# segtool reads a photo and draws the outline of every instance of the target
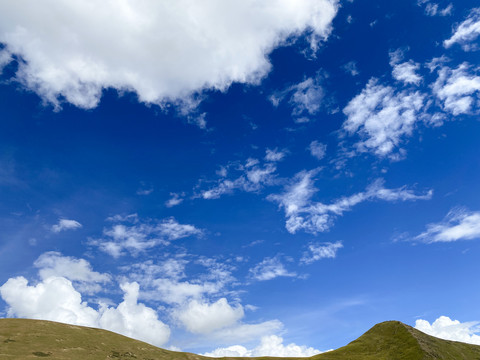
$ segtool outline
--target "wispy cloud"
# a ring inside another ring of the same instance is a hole
[[[325,157],[326,153],[327,145],[315,140],[310,143],[310,144],[308,148],[312,156],[316,157],[319,161]]]
[[[461,46],[464,51],[472,51],[478,49],[478,45],[472,42],[480,35],[480,8],[473,8],[465,20],[457,26],[452,35],[449,39],[445,40],[443,44],[446,49],[457,43]]]
[[[447,215],[442,222],[429,224],[427,226],[427,230],[414,238],[416,239],[430,243],[441,242],[450,242],[462,240],[471,240],[480,238],[480,211],[470,211],[464,208],[453,208]]]
[[[480,92],[480,77],[478,74],[478,69],[474,69],[467,63],[463,63],[454,69],[446,66],[441,66],[438,70],[438,78],[432,85],[433,92],[436,97],[443,102],[443,108],[454,115],[474,113],[478,113],[479,107],[475,94]]]
[[[291,185],[288,186],[283,194],[271,195],[267,198],[276,202],[284,209],[286,217],[286,229],[293,234],[300,230],[313,234],[326,231],[332,226],[335,219],[351,209],[356,205],[365,201],[382,200],[390,202],[401,201],[405,201],[426,200],[431,198],[433,193],[431,190],[421,194],[416,194],[411,190],[404,187],[393,189],[388,189],[383,186],[384,181],[379,179],[372,183],[365,191],[345,197],[341,197],[330,204],[312,201],[311,198],[318,190],[314,187],[314,176],[318,170],[311,171],[303,171],[297,174],[294,178]]]
[[[451,14],[453,10],[453,4],[451,3],[444,8],[442,9],[438,3],[432,2],[429,0],[418,0],[417,3],[418,6],[424,6],[424,10],[426,15],[431,16],[446,16],[451,15]]]
[[[343,243],[339,241],[334,243],[312,243],[308,245],[308,251],[306,251],[300,260],[300,263],[305,264],[310,264],[316,261],[327,258],[335,258],[339,249],[343,248]]]
[[[75,230],[80,228],[83,226],[79,222],[75,220],[65,219],[60,219],[59,222],[51,227],[52,232],[57,233],[68,230]]]
[[[115,223],[109,228],[104,229],[103,234],[103,238],[97,239],[90,239],[89,244],[94,246],[98,246],[101,250],[116,258],[124,254],[125,249],[132,254],[137,255],[141,252],[158,245],[167,245],[171,241],[191,236],[198,236],[202,234],[202,230],[198,229],[194,226],[189,224],[180,224],[173,218],[164,219],[160,221],[156,220],[148,220],[142,223],[136,214],[127,217],[117,216],[110,218]]]
[[[283,101],[288,98],[288,103],[292,108],[291,112],[295,122],[309,122],[312,116],[316,115],[324,104],[324,99],[325,95],[324,90],[321,84],[322,77],[318,75],[315,77],[308,78],[297,84],[290,86],[283,90],[275,93],[270,96],[270,100],[274,106],[278,106]]]
[[[267,161],[272,162],[277,162],[283,160],[286,155],[287,155],[287,151],[285,150],[279,150],[276,148],[274,149],[266,149],[266,154],[264,159]]]
[[[165,206],[166,206],[169,208],[176,206],[182,203],[184,199],[181,197],[185,195],[184,194],[170,193],[171,198],[169,199],[165,202]]]
[[[293,272],[289,272],[281,261],[278,256],[276,257],[269,257],[265,259],[250,270],[250,275],[253,279],[261,281],[271,280],[278,277],[294,277],[298,275]]]
[[[377,79],[371,79],[361,93],[353,98],[346,106],[343,111],[347,118],[342,127],[344,134],[356,135],[361,139],[355,145],[357,151],[362,152],[370,151],[381,157],[391,156],[395,160],[402,152],[401,145],[405,137],[411,135],[416,122],[421,118],[426,96],[419,91],[407,90],[398,91],[390,86],[379,84]]]
[[[353,76],[355,76],[359,75],[360,72],[358,71],[357,64],[355,61],[351,61],[349,62],[343,66],[343,68],[345,71],[346,72]]]
[[[220,177],[215,186],[207,190],[201,191],[200,196],[205,199],[216,199],[226,194],[230,194],[237,190],[248,192],[255,192],[260,190],[265,186],[273,184],[276,176],[275,173],[277,169],[275,163],[283,159],[287,153],[286,150],[281,151],[276,149],[274,150],[267,149],[263,164],[258,160],[253,158],[249,158],[242,164],[234,166],[229,166],[227,171],[227,167],[221,167],[217,173]],[[226,178],[230,173],[236,174],[238,177]]]

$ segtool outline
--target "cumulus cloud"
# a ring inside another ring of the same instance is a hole
[[[443,44],[446,49],[457,43],[461,46],[464,51],[478,50],[478,45],[472,43],[480,34],[480,8],[473,8],[465,20],[457,26],[452,35],[449,39],[445,40]]]
[[[471,240],[480,238],[480,211],[470,211],[464,208],[455,208],[449,212],[443,221],[439,223],[427,224],[427,230],[416,237],[415,239],[424,241],[429,243],[440,242],[449,242],[463,240]]]
[[[173,218],[164,219],[160,221],[154,220],[150,220],[146,222],[141,222],[135,214],[126,217],[116,216],[109,219],[115,223],[109,228],[104,229],[102,239],[90,239],[90,245],[98,246],[103,251],[116,258],[125,254],[125,250],[134,255],[153,247],[162,244],[166,245],[171,241],[192,236],[198,236],[202,234],[202,230],[198,229],[194,226],[189,224],[180,224]]]
[[[397,91],[390,86],[384,86],[375,79],[371,79],[361,93],[353,98],[346,106],[343,111],[347,118],[342,127],[344,134],[356,135],[361,139],[355,145],[359,152],[372,152],[381,157],[390,156],[395,150],[399,150],[404,137],[411,135],[415,125],[422,115],[422,109],[425,104],[425,95],[417,91],[407,90]]]
[[[312,156],[316,157],[319,160],[323,159],[325,157],[326,153],[327,145],[319,142],[315,140],[310,143],[309,148],[308,148]]]
[[[420,64],[416,63],[411,60],[398,64],[393,64],[392,76],[397,80],[405,83],[406,84],[413,84],[418,85],[422,81],[422,77],[415,72],[420,69]]]
[[[304,254],[300,260],[300,263],[307,264],[307,265],[319,260],[327,258],[335,258],[338,250],[343,248],[343,243],[339,241],[334,243],[316,243],[309,244],[308,249]]]
[[[415,328],[425,333],[442,339],[462,342],[471,344],[480,345],[480,327],[478,326],[479,322],[466,322],[462,323],[457,320],[451,320],[449,317],[441,316],[431,324],[427,321],[422,319],[416,320]]]
[[[383,179],[378,179],[367,187],[366,191],[357,193],[352,195],[334,200],[331,204],[325,204],[321,202],[315,202],[311,198],[318,190],[314,185],[314,176],[318,170],[311,171],[303,171],[297,174],[294,178],[291,185],[287,186],[286,191],[282,194],[269,195],[268,199],[277,202],[280,207],[284,209],[286,218],[286,229],[293,234],[300,230],[314,234],[327,231],[332,226],[335,219],[359,204],[366,201],[382,200],[391,202],[400,201],[405,201],[426,200],[431,198],[433,193],[431,190],[423,194],[416,194],[404,186],[396,189],[390,189],[383,187]]]
[[[253,279],[261,281],[271,280],[278,277],[295,277],[296,274],[288,271],[280,260],[278,256],[272,258],[268,257],[251,269],[250,270],[250,275]]]
[[[287,345],[283,345],[283,338],[276,335],[271,335],[262,337],[258,346],[252,349],[247,349],[246,347],[239,345],[235,345],[224,348],[218,348],[211,352],[203,354],[204,356],[215,357],[259,357],[263,356],[282,357],[309,357],[320,353],[322,352],[311,347],[302,346],[291,343]]]
[[[51,227],[52,232],[57,233],[67,230],[75,230],[82,227],[82,226],[78,221],[66,219],[60,219],[59,222]]]
[[[432,89],[435,96],[442,101],[444,110],[456,115],[477,112],[480,107],[480,76],[476,74],[478,70],[473,70],[471,66],[467,63],[463,63],[454,69],[446,66],[439,67],[437,80],[432,85]]]
[[[99,319],[99,325],[103,328],[159,346],[163,345],[168,341],[170,334],[170,330],[168,326],[159,320],[155,310],[146,306],[142,303],[138,303],[139,285],[135,283],[125,283],[121,285],[124,295],[124,301],[119,304],[115,309],[111,307],[104,309]]]
[[[204,298],[213,295],[218,295],[226,285],[236,280],[232,275],[234,267],[228,264],[218,262],[213,259],[202,259],[195,261],[195,265],[200,265],[205,271],[196,266],[196,277],[191,277],[186,280],[185,268],[190,262],[181,258],[170,258],[164,261],[147,261],[122,267],[121,269],[129,280],[139,282],[142,287],[142,298],[155,301],[159,301],[170,305],[179,306],[183,306],[193,300],[203,301]]]
[[[121,269],[129,280],[137,281],[141,284],[142,290],[140,297],[147,300],[159,302],[165,304],[172,320],[179,326],[191,333],[201,336],[209,341],[223,344],[236,340],[249,341],[264,335],[273,333],[282,328],[282,323],[277,320],[273,320],[252,324],[242,322],[245,315],[244,307],[236,301],[233,305],[223,294],[233,294],[226,286],[236,280],[231,274],[235,267],[212,258],[200,257],[193,261],[189,261],[182,258],[170,258],[164,261],[149,261],[126,266]],[[187,278],[185,273],[187,264],[195,265],[196,276]],[[198,266],[204,267],[204,272]]]
[[[28,280],[23,277],[10,278],[7,282],[0,287],[0,295],[8,306],[8,316],[25,318],[49,320],[78,325],[102,328],[113,331],[159,346],[163,345],[168,340],[170,333],[169,327],[159,320],[155,311],[143,304],[137,302],[139,288],[137,283],[125,283],[120,286],[124,292],[124,300],[116,308],[103,305],[97,311],[82,300],[81,295],[73,286],[71,281],[63,277],[53,276],[45,279],[36,285],[28,285]]]
[[[190,332],[198,334],[209,334],[216,330],[234,325],[244,316],[244,311],[242,306],[240,305],[233,307],[229,304],[226,298],[222,298],[212,303],[203,302],[195,300],[190,301],[186,306],[175,310],[174,315],[177,320]]]
[[[111,88],[121,91],[134,91],[141,102],[161,104],[168,102],[177,102],[191,108],[192,95],[206,89],[226,90],[233,82],[257,84],[272,68],[267,55],[287,40],[307,33],[313,50],[328,37],[338,7],[337,0],[312,0],[260,2],[251,0],[229,3],[219,0],[208,0],[201,3],[184,0],[174,2],[166,1],[118,2],[75,1],[67,2],[52,0],[48,5],[20,0],[13,6],[6,2],[0,3],[0,42],[6,45],[1,54],[4,64],[12,53],[19,58],[15,79],[56,107],[65,101],[82,108],[92,108],[98,105],[103,89]]]
[[[71,281],[75,282],[77,287],[82,291],[88,293],[94,293],[102,290],[101,284],[105,284],[111,281],[110,275],[106,274],[102,274],[93,270],[89,262],[83,259],[77,259],[73,257],[64,256],[60,253],[51,251],[43,254],[34,262],[34,266],[39,268],[39,277],[44,280],[51,277],[63,277]]]

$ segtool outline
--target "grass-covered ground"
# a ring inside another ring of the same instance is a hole
[[[169,351],[104,330],[63,324],[47,321],[19,319],[0,319],[0,360],[15,359],[82,360],[109,359],[168,360],[204,360],[209,358],[189,353]],[[480,346],[471,345],[457,342],[441,340],[427,335],[404,324],[394,321],[388,321],[375,326],[359,338],[346,346],[334,351],[314,356],[310,360],[428,360],[432,359],[443,360],[480,360]]]

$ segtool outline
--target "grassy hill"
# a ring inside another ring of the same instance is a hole
[[[98,329],[57,323],[48,321],[19,319],[0,319],[0,360],[21,359],[74,360],[117,359],[160,360],[164,359],[175,360],[205,360],[209,358],[189,353],[169,351],[107,331]],[[466,344],[434,338],[400,322],[390,321],[376,325],[356,340],[337,350],[314,356],[309,360],[428,360],[432,359],[441,360],[480,360],[480,346]]]
[[[459,342],[443,340],[428,335],[409,326],[397,321],[388,321],[376,325],[357,339],[345,346],[334,351],[312,357],[316,360],[428,360],[432,359],[441,360],[480,360],[480,346],[472,345]]]

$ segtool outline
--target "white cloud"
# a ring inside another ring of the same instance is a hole
[[[444,16],[451,15],[453,8],[453,4],[450,3],[450,4],[443,9],[440,9],[439,5],[440,4],[431,2],[428,0],[421,0],[417,1],[417,6],[421,6],[425,5],[425,9],[424,10],[426,15],[431,16]]]
[[[229,304],[226,298],[222,298],[213,303],[202,302],[196,300],[192,300],[185,306],[174,311],[174,317],[190,332],[197,334],[208,334],[220,329],[234,325],[244,316],[244,311],[242,306],[240,305],[233,307]]]
[[[323,159],[325,157],[326,153],[327,145],[325,144],[323,144],[315,140],[310,143],[309,148],[311,155],[315,157],[319,160]]]
[[[1,74],[4,67],[6,65],[12,61],[12,57],[10,53],[8,51],[4,51],[0,50],[0,74]]]
[[[141,223],[135,214],[127,217],[116,216],[108,219],[116,223],[110,228],[104,229],[103,233],[104,237],[100,239],[90,239],[90,245],[98,246],[103,251],[116,258],[124,254],[125,249],[134,255],[153,247],[162,244],[166,245],[171,241],[191,236],[198,236],[202,234],[202,230],[198,229],[194,226],[189,224],[180,224],[173,218],[164,219],[161,221],[150,221]]]
[[[314,234],[327,231],[333,224],[336,217],[342,216],[344,212],[350,211],[354,206],[365,201],[382,200],[391,202],[400,201],[410,201],[430,199],[433,193],[431,190],[423,194],[416,194],[411,190],[402,187],[394,189],[388,189],[383,186],[383,180],[379,179],[372,183],[365,191],[346,197],[342,197],[329,204],[311,201],[312,196],[318,191],[315,187],[313,177],[317,170],[313,171],[303,171],[297,174],[293,179],[293,183],[286,188],[286,192],[282,194],[271,195],[267,198],[278,203],[280,207],[284,208],[286,219],[286,229],[293,234],[300,230]]]
[[[180,204],[182,203],[184,199],[183,198],[182,199],[180,194],[172,193],[170,193],[171,198],[165,202],[165,205],[170,208]]]
[[[455,69],[444,66],[438,70],[438,78],[432,86],[434,95],[443,102],[444,109],[454,115],[465,114],[478,111],[480,107],[479,101],[480,83],[480,76],[476,75],[476,71],[472,71],[471,66],[464,62]]]
[[[247,159],[243,165],[239,165],[236,170],[237,174],[239,171],[238,177],[233,179],[227,179],[226,176],[228,172],[226,168],[222,167],[218,175],[221,177],[215,186],[207,190],[202,190],[200,196],[204,199],[216,199],[226,194],[230,194],[237,190],[248,192],[255,192],[261,190],[264,186],[272,184],[275,178],[275,173],[277,169],[274,162],[279,161],[286,155],[286,151],[271,150],[267,148],[265,159],[267,162],[261,165],[259,160],[251,158]]]
[[[391,87],[382,85],[375,79],[371,79],[361,93],[353,98],[346,106],[343,111],[347,118],[342,127],[345,134],[352,135],[356,134],[361,139],[355,145],[358,151],[363,152],[370,151],[381,157],[390,156],[394,158],[393,152],[400,147],[404,137],[411,135],[415,125],[422,115],[421,111],[425,104],[425,95],[417,91],[404,90],[398,91]]]
[[[203,354],[204,356],[215,357],[259,357],[263,356],[282,357],[310,357],[322,352],[311,347],[300,346],[293,343],[286,345],[283,344],[283,338],[275,335],[271,335],[262,337],[258,346],[252,349],[248,349],[243,346],[239,345],[230,346],[225,348],[218,348],[211,352]]]
[[[422,77],[415,72],[420,69],[420,64],[416,63],[411,60],[402,63],[405,55],[405,49],[398,49],[389,53],[390,59],[390,64],[393,68],[392,73],[393,78],[406,84],[413,84],[418,85],[422,81]]]
[[[51,0],[48,5],[20,0],[13,5],[7,2],[0,2],[0,41],[6,45],[4,52],[21,57],[16,79],[47,101],[58,107],[63,100],[83,108],[94,108],[98,103],[104,88],[135,92],[141,102],[162,104],[166,101],[185,103],[189,108],[188,96],[206,89],[226,90],[232,82],[257,84],[272,68],[267,55],[274,49],[307,31],[312,49],[317,49],[319,42],[327,38],[331,30],[331,23],[337,12],[337,0],[310,0],[288,1],[276,0],[266,3],[250,0],[226,3],[221,0],[207,0],[200,3],[184,0],[174,2],[149,0],[140,2],[92,1],[69,1]]]
[[[479,45],[471,43],[480,35],[480,8],[474,8],[463,22],[457,26],[452,35],[449,39],[445,40],[443,44],[445,48],[449,48],[456,43],[460,44],[463,50],[466,51],[477,50]]]
[[[322,104],[324,96],[324,91],[321,85],[319,83],[321,78],[317,77],[318,78],[309,78],[291,88],[292,94],[289,101],[293,107],[292,114],[295,118],[309,117],[318,113]]]
[[[182,238],[188,237],[194,235],[199,235],[203,232],[192,225],[186,224],[181,224],[177,222],[174,218],[170,218],[164,220],[157,225],[157,228],[160,234],[168,240],[176,240]]]
[[[255,167],[246,171],[247,180],[251,183],[246,186],[248,189],[250,184],[254,186],[250,188],[254,188],[258,185],[264,183],[264,184],[269,182],[273,173],[276,171],[276,167],[270,164],[266,164],[263,168],[261,167]]]
[[[251,269],[250,270],[250,276],[255,279],[261,281],[271,280],[277,277],[294,277],[297,275],[288,271],[278,257],[268,258],[268,257]]]
[[[425,241],[429,243],[440,242],[449,242],[461,240],[471,240],[480,238],[480,212],[469,211],[463,208],[455,208],[449,212],[443,221],[439,223],[427,224],[427,230],[416,237],[415,239]]]
[[[234,326],[221,329],[209,335],[210,339],[226,344],[234,342],[249,342],[257,339],[269,334],[275,333],[283,329],[283,324],[277,320],[271,320],[260,323],[252,324],[240,323]]]
[[[148,307],[141,303],[138,303],[139,285],[135,283],[125,283],[121,285],[124,295],[124,301],[119,304],[116,308],[107,308],[103,311],[99,320],[99,324],[102,328],[144,341],[157,346],[161,346],[168,341],[170,334],[170,330],[168,326],[158,319],[157,314],[154,309]]]
[[[280,195],[270,195],[268,198],[273,201],[279,202],[284,209],[287,216],[291,216],[297,213],[306,207],[312,196],[317,190],[314,186],[314,182],[313,178],[319,170],[317,169],[309,171],[302,171],[295,175],[292,181],[292,184],[287,187],[287,191]]]
[[[187,281],[180,281],[164,278],[159,278],[152,281],[151,286],[153,290],[148,293],[144,292],[143,296],[149,299],[156,300],[171,304],[182,304],[188,299],[194,298],[197,299],[201,299],[203,295],[210,294],[217,294],[224,284],[212,282],[202,282],[202,283]]]
[[[151,260],[147,260],[139,263],[127,265],[120,268],[131,276],[135,276],[135,280],[144,283],[151,281],[160,275],[166,278],[175,279],[180,279],[185,277],[185,267],[189,262],[186,260],[174,258],[168,258],[167,260],[161,261],[157,260],[154,262]]]
[[[209,295],[218,294],[228,284],[236,280],[231,273],[235,268],[231,265],[220,263],[212,259],[200,259],[195,261],[195,265],[199,265],[205,268],[206,272],[203,272],[196,266],[196,277],[184,281],[186,271],[185,268],[190,262],[181,258],[170,258],[164,261],[148,261],[123,267],[122,269],[129,280],[139,282],[142,287],[141,297],[149,300],[160,301],[167,304],[178,306],[183,306],[192,300],[196,300],[200,301]]]
[[[300,260],[301,263],[306,264],[310,264],[316,261],[326,258],[335,258],[338,250],[344,247],[341,241],[337,241],[339,242],[331,243],[315,244],[313,243],[308,246],[308,251],[304,253],[303,257]]]
[[[40,278],[44,280],[51,277],[63,277],[68,279],[77,283],[76,286],[82,291],[88,293],[92,293],[100,291],[102,289],[100,284],[104,284],[111,281],[110,275],[106,274],[102,274],[93,270],[89,262],[83,259],[77,259],[72,257],[64,256],[60,253],[51,251],[43,254],[34,262],[34,266],[39,268],[39,272]]]
[[[77,292],[70,281],[63,277],[50,277],[33,286],[28,285],[28,281],[23,277],[11,278],[0,287],[0,294],[8,306],[8,316],[56,321],[70,324],[102,328],[113,331],[159,346],[163,345],[168,340],[170,333],[169,327],[159,320],[155,311],[141,303],[137,303],[138,293],[138,283],[126,283],[120,286],[125,293],[124,301],[115,308],[103,306],[98,310],[89,307],[87,303],[82,301],[81,294]]]
[[[88,307],[87,303],[81,301],[81,295],[73,287],[72,283],[68,280],[62,277],[52,277],[45,279],[35,286],[29,286],[27,280],[23,277],[10,278],[10,279],[0,287],[0,293],[3,299],[8,305],[8,316],[11,317],[15,316],[36,319],[43,319],[87,326],[93,326],[97,323],[98,313],[93,308]]]
[[[451,320],[449,317],[441,316],[431,324],[427,321],[422,319],[416,320],[415,328],[425,333],[442,339],[462,342],[471,344],[480,345],[480,327],[478,326],[479,322],[468,322],[462,323],[457,320]]]
[[[359,75],[359,72],[357,67],[357,63],[355,61],[351,61],[349,62],[343,66],[343,69],[348,73],[353,76],[355,76]]]
[[[393,66],[392,75],[396,80],[401,81],[407,84],[413,84],[418,85],[422,81],[422,77],[415,72],[420,69],[420,64],[416,63],[411,60],[407,61],[409,62],[405,62],[398,64],[391,65]]]
[[[273,162],[277,162],[283,160],[287,153],[288,152],[284,150],[272,149],[274,150],[268,149],[266,149],[266,154],[264,159],[267,161]]]
[[[310,117],[318,113],[322,107],[325,94],[323,88],[320,83],[321,83],[322,78],[319,73],[315,78],[307,78],[301,82],[288,87],[271,95],[269,99],[276,108],[284,99],[288,97],[288,102],[292,108],[292,116],[294,117],[294,121],[298,123],[306,122],[310,121]]]
[[[51,227],[51,230],[56,233],[67,230],[75,230],[82,227],[82,225],[78,221],[66,219],[60,219],[59,222]]]

